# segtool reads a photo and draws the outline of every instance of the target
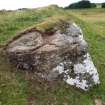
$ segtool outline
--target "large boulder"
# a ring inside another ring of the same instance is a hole
[[[6,48],[6,52],[9,59],[11,63],[17,67],[18,69],[27,70],[33,70],[39,76],[49,81],[51,81],[59,79],[59,78],[63,80],[67,83],[76,87],[80,88],[84,90],[88,90],[92,86],[100,83],[99,80],[99,75],[98,75],[96,67],[95,67],[89,54],[87,51],[87,44],[83,37],[83,34],[80,28],[73,22],[69,22],[62,19],[58,19],[58,21],[52,22],[52,19],[50,23],[49,20],[46,27],[46,22],[42,23],[41,24],[36,26],[36,28],[31,28],[21,33],[15,37],[7,44]]]

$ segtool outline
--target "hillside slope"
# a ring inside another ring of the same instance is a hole
[[[105,105],[105,69],[105,33],[104,35],[105,31],[104,29],[105,25],[105,20],[104,22],[105,15],[104,10],[100,9],[78,10],[69,11],[71,10],[64,10],[55,6],[51,6],[49,7],[36,9],[30,10],[32,9],[7,12],[0,12],[0,45],[6,44],[10,39],[16,35],[21,31],[31,26],[38,24],[38,23],[43,21],[50,17],[54,16],[63,15],[68,16],[74,21],[80,25],[83,30],[85,36],[84,36],[87,41],[89,44],[89,50],[93,58],[95,64],[98,69],[99,75],[100,75],[101,83],[100,85],[95,87],[88,92],[86,93],[82,92],[79,90],[73,88],[66,84],[62,82],[50,83],[43,81],[43,82],[36,80],[36,78],[33,73],[28,73],[25,71],[19,71],[14,68],[10,66],[8,62],[0,52],[0,104],[3,105],[52,105],[50,104],[57,105],[94,105],[94,100],[98,99],[102,101],[103,105]]]

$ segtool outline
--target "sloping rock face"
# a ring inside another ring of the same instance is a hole
[[[53,27],[52,32],[51,30],[47,32],[42,32],[34,28],[26,31],[22,33],[16,37],[7,45],[6,50],[8,57],[11,63],[15,65],[18,69],[30,70],[34,70],[40,77],[45,79],[49,81],[51,81],[59,79],[59,78],[63,80],[67,83],[71,85],[82,89],[86,91],[87,90],[94,85],[99,84],[99,76],[90,56],[88,52],[87,51],[87,44],[83,37],[83,34],[80,28],[74,23],[65,22],[67,23],[60,25],[60,27],[57,26]]]

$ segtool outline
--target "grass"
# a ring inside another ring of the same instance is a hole
[[[75,10],[71,11],[67,11],[71,13],[70,14],[74,17],[76,22],[80,25],[83,30],[85,36],[84,36],[87,41],[89,45],[89,52],[90,52],[94,62],[98,70],[100,77],[101,83],[99,87],[94,89],[88,93],[96,97],[102,98],[100,99],[104,102],[102,103],[105,104],[105,87],[104,89],[105,85],[105,76],[104,78],[105,72],[104,70],[105,66],[105,32],[104,28],[105,26],[105,22],[104,17],[105,19],[105,14],[103,9],[90,9],[88,10],[80,10],[82,11],[78,10],[77,11]]]
[[[14,36],[17,35],[15,34],[21,31],[19,30],[22,30],[31,26],[38,23],[43,21],[45,19],[54,15],[62,14],[63,13],[62,9],[58,8],[54,6],[50,6],[50,7],[35,9],[32,10],[32,9],[18,11],[8,12],[0,12],[0,44],[4,44],[10,39]]]
[[[33,25],[35,25],[48,19],[49,17],[61,15],[70,16],[70,18],[78,24],[82,29],[84,33],[84,36],[87,41],[89,45],[89,51],[98,70],[100,77],[101,84],[98,86],[93,87],[89,92],[83,92],[72,87],[68,85],[63,82],[59,81],[53,83],[49,83],[44,81],[40,82],[42,81],[37,80],[33,73],[28,73],[24,71],[20,71],[10,65],[8,61],[0,52],[0,105],[95,105],[94,100],[98,98],[102,101],[103,105],[105,105],[105,53],[105,28],[104,30],[105,24],[105,14],[104,9],[96,9],[76,10],[64,10],[55,6],[51,6],[49,7],[32,10],[30,8],[29,10],[25,10],[9,12],[0,12],[0,45],[7,43],[9,39],[10,39],[16,35],[16,33],[20,32],[20,31]]]
[[[4,56],[0,53],[0,105],[26,105],[27,99],[26,101],[27,96],[26,98],[27,94],[26,96],[27,81],[25,81],[24,76],[25,75],[21,72],[17,72],[17,70],[15,68],[11,67],[11,66]]]

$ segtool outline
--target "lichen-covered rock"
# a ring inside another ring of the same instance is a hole
[[[59,19],[58,23],[55,22],[50,29],[42,30],[40,28],[38,24],[38,27],[30,29],[27,30],[22,33],[14,38],[13,40],[9,42],[6,48],[6,51],[9,59],[11,63],[15,65],[18,69],[30,70],[34,70],[39,76],[49,81],[60,79],[64,80],[67,83],[76,87],[83,89],[83,90],[87,90],[92,86],[100,83],[99,80],[99,76],[90,56],[88,52],[87,51],[87,44],[83,38],[83,34],[80,28],[74,23],[73,22],[69,22]]]

